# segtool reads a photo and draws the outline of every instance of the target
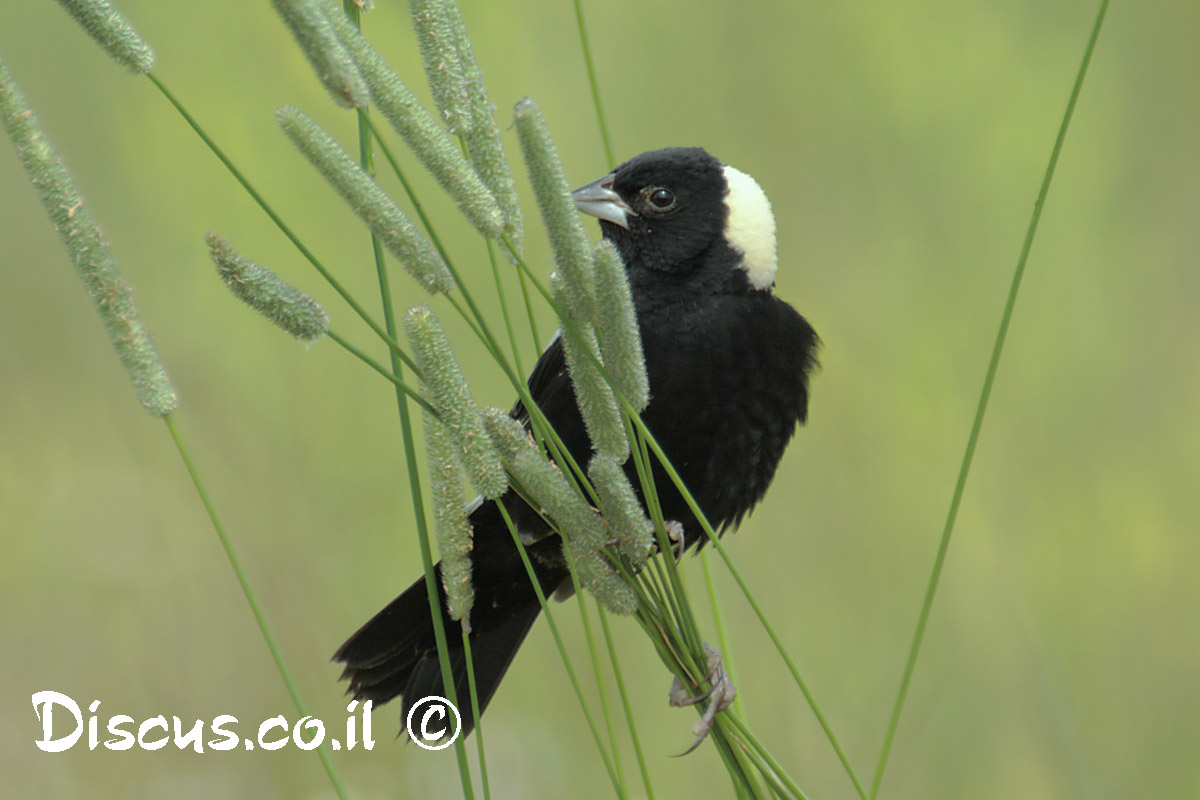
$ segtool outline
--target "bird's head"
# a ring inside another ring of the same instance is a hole
[[[682,273],[723,268],[727,278],[732,270],[740,270],[740,281],[750,289],[767,290],[773,285],[776,268],[776,241],[774,216],[765,193],[752,177],[717,160],[701,148],[670,148],[643,153],[618,166],[613,172],[572,192],[577,209],[600,218],[604,236],[615,243],[627,265],[657,272]]]

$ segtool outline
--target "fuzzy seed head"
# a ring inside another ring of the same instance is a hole
[[[134,74],[144,74],[153,68],[155,59],[153,51],[128,22],[107,0],[59,0],[60,5],[73,17],[108,55]]]
[[[286,134],[367,226],[384,244],[419,283],[431,293],[448,292],[454,287],[454,281],[447,266],[427,238],[420,234],[399,207],[341,147],[338,143],[305,114],[294,107],[286,106],[277,111],[278,121]]]
[[[441,556],[441,577],[447,596],[447,605],[451,618],[462,622],[466,631],[470,631],[469,615],[474,599],[471,558],[473,530],[467,519],[462,494],[462,485],[457,446],[445,425],[426,411],[423,415],[432,499],[432,504],[439,551]]]
[[[415,359],[428,389],[430,401],[448,432],[459,448],[459,458],[469,478],[480,494],[490,499],[498,498],[507,488],[507,477],[500,459],[487,434],[482,415],[471,394],[469,388],[442,329],[431,309],[424,306],[410,308],[405,317],[405,328],[413,348]]]
[[[272,0],[274,7],[286,24],[325,88],[340,106],[352,108],[366,108],[368,104],[368,92],[363,79],[345,47],[336,35],[331,22],[322,5],[314,0]]]
[[[166,416],[177,407],[177,396],[133,299],[131,289],[122,276],[99,229],[61,160],[4,64],[0,61],[0,121],[16,148],[19,157],[92,302],[144,408],[154,416]]]
[[[410,9],[432,94],[442,119],[451,135],[462,135],[470,128],[471,112],[466,81],[457,44],[458,38],[447,10],[449,3],[444,0],[411,0]],[[461,17],[456,20],[461,25]]]
[[[619,460],[598,453],[592,460],[588,469],[589,478],[598,496],[602,514],[617,541],[618,549],[635,570],[641,567],[651,552],[655,542],[653,525],[647,517]]]
[[[311,297],[285,282],[270,270],[246,259],[233,250],[226,240],[214,233],[205,236],[211,256],[222,279],[238,298],[299,341],[315,343],[328,332],[329,318],[320,304]]]
[[[595,450],[623,461],[629,455],[629,445],[618,404],[610,386],[589,354],[599,360],[600,354],[596,331],[589,322],[578,322],[560,329],[565,359],[581,413]],[[567,290],[565,282],[555,273],[551,278],[551,288],[560,307],[569,307],[571,301],[565,298]]]
[[[590,507],[576,488],[531,440],[520,424],[500,412],[487,415],[488,428],[510,471],[542,514],[549,518],[566,540],[580,584],[595,596],[613,613],[624,614],[633,613],[637,603],[632,590],[609,565],[601,550],[606,544],[606,528],[596,511]]]
[[[406,85],[340,9],[329,0],[318,0],[323,6],[337,36],[347,49],[367,85],[372,101],[425,167],[454,201],[473,226],[485,236],[496,239],[505,230],[503,217],[496,200],[467,160],[457,143],[451,141]]]
[[[593,251],[596,273],[597,299],[597,313],[596,324],[601,354],[609,375],[620,392],[639,413],[649,403],[650,389],[636,313],[625,267],[615,246],[609,240],[601,240]]]
[[[591,320],[595,291],[595,278],[587,236],[572,198],[562,165],[547,126],[538,106],[528,97],[515,104],[515,123],[527,168],[558,267],[572,299],[571,305],[581,319]]]
[[[523,220],[513,178],[495,119],[495,108],[489,98],[483,74],[479,67],[458,6],[454,0],[446,0],[444,6],[451,28],[455,33],[458,56],[465,82],[471,118],[469,126],[463,136],[471,163],[499,206],[503,222],[503,231],[519,251],[523,241]],[[513,255],[504,247],[504,253],[515,263]]]

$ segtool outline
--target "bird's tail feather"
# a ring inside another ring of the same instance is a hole
[[[446,697],[424,576],[420,578],[351,636],[336,652],[332,661],[346,664],[341,678],[349,680],[348,693],[358,700],[371,700],[378,706],[399,696],[403,697],[402,720],[406,720],[413,705],[422,698],[433,695]],[[542,608],[521,562],[504,569],[501,564],[482,562],[490,575],[481,573],[478,561],[473,579],[477,596],[471,618],[470,642],[480,714],[484,711]],[[438,591],[458,709],[462,717],[464,736],[473,729],[475,721],[471,708],[465,652],[460,624],[450,619],[441,582],[440,563],[436,567]],[[567,573],[538,565],[539,581],[551,591]],[[497,566],[504,575],[495,574]],[[513,566],[521,571],[513,575]]]

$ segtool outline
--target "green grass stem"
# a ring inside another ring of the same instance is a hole
[[[419,404],[424,410],[436,415],[436,411],[424,396],[417,390],[413,388],[348,341],[334,330],[330,328],[326,335],[333,341],[341,346],[349,353],[362,361],[369,367],[394,385],[407,396]]]
[[[707,550],[702,550],[699,554],[701,567],[720,650],[723,656],[725,668],[734,684],[737,684],[733,652],[729,642],[720,599],[716,587],[710,561]],[[745,712],[740,694],[734,701],[733,707],[738,715],[745,719]]]
[[[490,800],[491,796],[485,749],[484,729],[482,723],[482,713],[480,708],[469,632],[464,626],[461,631],[461,635],[467,667],[468,687],[473,718],[475,722],[474,735],[479,763],[480,779],[484,800]]]
[[[450,666],[449,647],[443,624],[441,604],[438,592],[422,489],[420,484],[418,460],[416,454],[410,411],[405,394],[397,387],[396,398],[400,419],[406,466],[423,568],[428,600],[446,698],[456,707],[459,703]],[[394,338],[397,330],[390,286],[382,244],[372,236],[382,303],[388,335]],[[463,738],[459,737],[454,743],[454,747],[465,800],[473,800],[474,794]],[[401,379],[403,368],[396,353],[391,352],[392,372]]]
[[[564,537],[564,551],[567,555],[575,591],[575,599],[577,603],[590,658],[607,735],[615,774],[621,787],[621,796],[627,797],[624,772],[607,692],[600,663],[596,641],[583,594],[580,590],[578,571]],[[592,598],[597,604],[597,613],[603,618],[605,614],[605,609],[596,596]]]
[[[342,285],[315,255],[311,252],[245,176],[176,97],[154,73],[148,71],[147,77],[158,89],[226,168],[234,178],[286,237],[334,290],[405,365],[417,372],[415,363],[405,351]]]
[[[292,700],[302,717],[310,716],[308,709],[293,678],[259,603],[255,593],[213,504],[196,467],[171,415],[166,415],[163,419],[174,442],[191,480],[206,511],[262,635]],[[338,797],[344,800],[349,796],[324,744],[317,748],[319,758]]]
[[[480,768],[481,787],[485,800],[490,800],[490,786],[487,769],[483,728],[468,628],[464,625],[460,628],[467,668],[469,695],[475,727],[474,732]],[[357,114],[360,150],[360,163],[364,170],[374,178],[374,157],[372,142],[377,135],[366,109],[361,109]],[[356,29],[361,26],[360,8],[354,0],[344,0],[344,10]],[[383,250],[380,242],[373,235],[372,242],[378,270],[383,263]],[[406,181],[404,187],[420,212],[422,221],[432,239],[433,234]],[[439,648],[439,662],[444,675],[449,666],[447,662],[448,651]],[[470,781],[469,770],[463,770],[465,758],[457,758],[461,780]],[[398,365],[393,361],[394,378],[400,386]],[[422,396],[418,401],[432,413],[432,409]],[[427,585],[430,577],[430,572],[427,568],[425,574]],[[385,156],[394,165],[390,151]],[[439,251],[445,257],[439,243],[435,243]],[[381,281],[381,293],[386,284]],[[390,298],[385,295],[385,302],[390,303]]]
[[[448,644],[444,631],[441,606],[437,590],[428,529],[414,443],[411,415],[405,394],[397,383],[396,399],[401,428],[409,486],[422,561],[425,584],[446,698],[457,707],[459,702],[453,681]],[[383,244],[372,232],[371,239],[383,312],[388,336],[395,341],[397,331],[394,308]],[[474,800],[473,786],[463,738],[459,737],[454,744],[456,758],[464,800]],[[368,173],[373,172],[373,156],[364,121],[370,120],[361,109],[358,115],[361,167]],[[390,352],[392,373],[398,381],[402,380],[403,368],[397,352]],[[348,2],[346,10],[356,27],[359,23],[358,9]],[[472,691],[473,708],[478,706],[476,694]],[[473,673],[468,677],[473,688]]]
[[[505,521],[539,601],[566,670],[606,770],[618,796],[624,797],[624,788],[617,776],[585,698],[578,677],[567,653],[566,647],[538,579],[525,547],[516,528],[504,504],[498,502],[497,507]]]
[[[608,164],[610,169],[614,168],[616,164],[607,122],[602,103],[597,76],[592,55],[591,48],[582,6],[582,0],[574,0],[574,10],[583,54],[599,130]]]
[[[871,800],[877,796],[888,760],[922,643],[974,455],[1028,258],[1069,125],[1103,24],[1109,1],[1101,1],[1049,159],[1015,268],[958,475],[916,627],[872,781],[870,795]]]
[[[649,771],[638,733],[634,715],[607,617],[599,601],[594,599],[595,604],[609,654],[615,680],[620,697],[630,736],[630,741],[635,753],[646,794],[648,800],[654,800],[655,796]]]

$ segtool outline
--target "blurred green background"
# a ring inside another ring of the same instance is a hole
[[[763,506],[727,544],[811,684],[858,770],[869,780],[886,726],[1021,238],[1096,8],[1096,2],[674,3],[585,3],[618,158],[665,145],[699,145],[760,179],[780,223],[779,294],[807,315],[825,340],[811,411]],[[1113,4],[1045,210],[941,586],[882,794],[894,798],[1200,797],[1200,332],[1195,323],[1200,243],[1200,5],[1183,2]],[[38,751],[31,694],[54,688],[109,715],[240,718],[243,732],[271,715],[296,715],[165,428],[142,412],[10,147],[0,144],[0,531],[0,767],[11,797],[326,797],[332,794],[315,756],[292,747],[272,753]],[[68,162],[139,301],[182,398],[177,418],[311,709],[335,730],[346,713],[329,655],[346,636],[420,572],[392,390],[328,341],[306,351],[238,305],[215,278],[201,239],[211,229],[325,301],[339,330],[385,357],[370,335],[253,205],[146,80],[126,77],[52,3],[0,3],[0,52]],[[354,117],[332,108],[267,3],[123,1],[120,5],[159,53],[157,72],[316,251],[371,308],[377,307],[367,236],[274,126],[273,109],[294,102],[353,144]],[[502,122],[522,95],[540,102],[574,184],[606,172],[570,3],[466,1],[462,7]],[[545,624],[536,627],[484,721],[494,797],[610,797],[610,787]],[[853,790],[813,717],[745,603],[718,567],[747,720],[812,798],[852,797]],[[669,677],[634,624],[619,620],[615,629],[659,797],[722,796],[730,786],[711,744],[681,760],[695,715],[666,707]],[[453,756],[395,743],[398,708],[375,713],[376,750],[335,754],[344,778],[358,797],[450,797],[460,794]],[[427,93],[405,5],[383,2],[366,19],[367,32],[423,97]],[[417,179],[423,197],[477,293],[487,294],[486,252],[434,186]],[[449,325],[480,401],[507,406],[512,393],[463,329]],[[579,669],[588,672],[575,608],[559,611]],[[543,268],[549,251],[527,201],[528,257]],[[399,304],[426,299],[397,269]],[[529,200],[512,131],[504,137]],[[638,793],[632,750],[624,749],[625,772]],[[521,328],[526,366],[539,349]]]

